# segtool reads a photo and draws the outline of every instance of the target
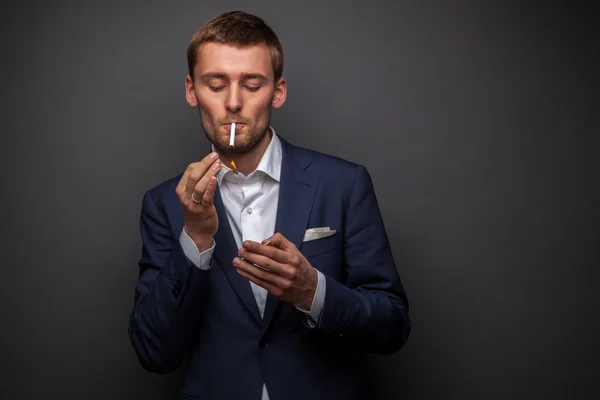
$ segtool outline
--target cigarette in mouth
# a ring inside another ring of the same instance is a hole
[[[231,123],[230,134],[230,140],[229,145],[230,147],[234,147],[235,135],[235,133],[236,123]]]

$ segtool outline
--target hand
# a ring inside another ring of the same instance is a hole
[[[217,154],[213,152],[200,161],[189,165],[183,175],[176,189],[176,192],[183,210],[184,218],[184,228],[186,232],[196,244],[200,252],[210,248],[212,240],[218,229],[218,217],[213,201],[214,194],[217,186],[217,180],[216,176],[221,167],[220,161]]]
[[[239,274],[265,289],[280,300],[300,305],[306,309],[310,309],[315,295],[318,278],[318,273],[296,247],[280,233],[275,234],[261,243],[246,240],[238,253],[239,257],[234,258],[233,263]]]

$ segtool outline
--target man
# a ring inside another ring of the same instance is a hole
[[[260,18],[241,12],[230,12],[214,17],[197,31],[188,47],[189,74],[185,82],[187,103],[199,111],[203,128],[212,145],[213,152],[191,165],[182,174],[149,190],[144,196],[141,215],[142,254],[129,330],[130,339],[142,365],[150,371],[166,374],[185,362],[185,375],[180,399],[283,399],[369,399],[359,359],[363,353],[391,354],[405,344],[411,329],[407,299],[394,263],[369,175],[363,166],[291,145],[270,126],[271,111],[285,104],[287,83],[283,75],[283,53],[276,35]],[[235,123],[233,148],[230,144],[231,123]]]

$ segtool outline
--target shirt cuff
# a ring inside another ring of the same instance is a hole
[[[180,237],[180,243],[184,253],[189,260],[197,267],[201,269],[206,270],[210,269],[210,261],[212,257],[215,246],[215,242],[213,238],[212,242],[211,247],[201,253],[199,251],[196,244],[194,242],[185,231],[183,228]]]
[[[316,291],[311,306],[310,310],[308,310],[300,306],[301,305],[294,304],[296,308],[304,313],[306,317],[308,324],[310,328],[314,328],[316,325],[323,307],[325,297],[326,287],[326,280],[324,275],[319,271],[315,269],[318,274],[318,278]]]

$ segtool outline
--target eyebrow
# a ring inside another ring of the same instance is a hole
[[[268,78],[265,76],[259,73],[242,73],[242,80],[255,79],[257,79],[263,81],[267,81]]]
[[[209,72],[201,75],[201,82],[206,83],[212,79],[224,79],[228,80],[229,79],[228,75],[224,73],[214,72]],[[259,73],[241,73],[241,80],[257,79],[264,82],[268,80],[267,77]]]

